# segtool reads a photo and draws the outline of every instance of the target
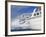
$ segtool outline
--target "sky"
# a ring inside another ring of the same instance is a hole
[[[23,14],[24,13],[32,13],[35,8],[37,8],[36,12],[38,9],[38,7],[36,6],[21,6],[11,5],[11,17],[12,19],[19,15]]]

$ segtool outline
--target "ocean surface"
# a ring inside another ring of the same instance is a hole
[[[40,31],[42,29],[13,29],[15,30],[11,30],[11,32],[16,31]]]

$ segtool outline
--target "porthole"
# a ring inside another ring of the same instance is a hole
[[[39,15],[39,13],[36,14]]]
[[[33,15],[36,16],[36,14]]]

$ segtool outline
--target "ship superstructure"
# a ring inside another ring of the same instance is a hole
[[[12,29],[17,29],[15,28],[20,29],[40,29],[41,27],[40,23],[41,25],[41,10],[37,9],[39,10],[36,11],[37,8],[35,8],[32,13],[24,13],[17,17],[13,23],[12,21]]]

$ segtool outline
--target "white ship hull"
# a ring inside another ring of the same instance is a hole
[[[25,20],[27,21],[23,24],[20,24],[18,18],[16,21],[12,22],[12,29],[41,29],[41,17],[36,18],[38,17],[34,18],[33,18],[29,20]]]
[[[32,19],[30,21],[31,24],[30,27],[33,29],[41,29],[41,17],[36,18]]]

